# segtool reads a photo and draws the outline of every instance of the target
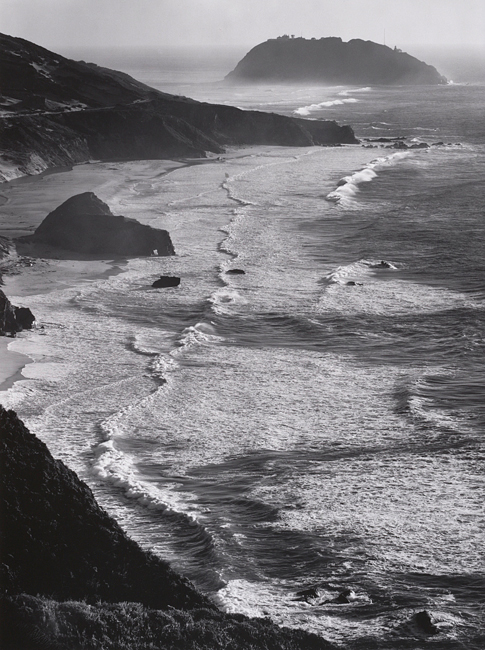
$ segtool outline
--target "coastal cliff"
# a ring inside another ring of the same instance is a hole
[[[155,256],[168,256],[176,254],[169,234],[166,230],[156,229],[140,223],[134,219],[113,215],[109,207],[92,192],[86,192],[72,197],[46,216],[33,235],[21,238],[18,242],[24,243],[42,244],[87,255]]]
[[[2,290],[0,290],[0,335],[10,334],[11,335],[23,330],[24,329],[31,329],[34,322],[35,318],[30,309],[23,307],[17,307],[12,305]]]
[[[357,142],[351,128],[331,121],[312,121],[256,111],[244,111],[233,107],[203,103],[184,97],[171,95],[151,88],[122,73],[89,63],[73,61],[22,39],[0,35],[0,68],[2,72],[0,103],[0,180],[8,180],[24,174],[35,174],[51,167],[75,164],[92,160],[114,160],[159,159],[173,157],[205,157],[207,152],[221,153],[227,145],[262,145],[307,146]]]
[[[234,82],[274,82],[342,84],[403,85],[446,84],[447,80],[435,68],[396,48],[392,49],[384,45],[358,39],[343,42],[341,38],[304,39],[285,36],[275,39],[271,39],[254,47],[237,65],[235,69],[226,76],[226,80]]]
[[[117,523],[98,506],[89,487],[61,462],[53,458],[44,443],[31,434],[14,412],[0,407],[0,564],[2,616],[0,620],[1,646],[4,650],[33,650],[69,648],[80,650],[102,649],[131,650],[177,648],[216,650],[220,648],[262,648],[330,650],[333,646],[320,637],[298,630],[280,628],[269,621],[222,613],[186,579],[174,572],[167,563],[129,539]]]

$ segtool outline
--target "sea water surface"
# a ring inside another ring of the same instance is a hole
[[[252,148],[227,159],[162,171],[157,161],[89,165],[38,180],[44,190],[77,180],[108,202],[113,211],[170,230],[177,256],[117,261],[119,273],[64,289],[29,295],[29,305],[44,327],[10,345],[35,360],[24,369],[25,378],[0,396],[52,450],[81,476],[132,537],[169,560],[227,610],[269,617],[281,624],[306,628],[348,648],[482,648],[484,643],[484,451],[485,395],[484,369],[485,131],[482,116],[485,87],[479,84],[424,88],[227,87],[209,75],[207,83],[192,79],[185,62],[187,93],[175,89],[174,72],[159,75],[159,88],[207,99],[352,124],[363,145],[328,148]],[[428,610],[440,633],[428,636],[414,625],[414,614]],[[180,275],[180,287],[156,291],[149,287],[158,274]],[[426,142],[430,148],[395,149],[394,142],[369,142],[381,138],[404,137],[408,146]],[[35,198],[35,181],[21,191]],[[316,590],[305,599],[297,593],[308,588]]]

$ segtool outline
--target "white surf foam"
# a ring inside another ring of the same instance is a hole
[[[363,183],[370,182],[378,176],[378,171],[395,164],[406,158],[411,154],[408,150],[401,152],[397,152],[385,157],[380,157],[365,165],[362,169],[342,178],[339,182],[336,189],[329,193],[326,197],[328,201],[334,202],[342,207],[349,208],[358,207],[355,198],[359,191],[359,186]]]
[[[322,109],[345,104],[350,103],[357,103],[359,100],[355,98],[349,97],[342,99],[337,99],[324,101],[317,104],[313,104],[301,107],[293,111],[296,115],[305,117],[315,112],[322,110]]]
[[[391,277],[392,272],[398,270],[398,264],[382,260],[361,260],[352,264],[339,267],[329,272],[320,282],[325,289],[315,304],[315,312],[320,313],[335,311],[345,314],[403,314],[430,313],[459,308],[473,308],[477,305],[469,295],[448,289],[429,286]],[[382,281],[381,273],[385,273],[385,281]]]
[[[338,93],[338,94],[342,96],[346,96],[352,93],[364,93],[372,91],[372,87],[363,87],[361,88],[357,88],[344,90]]]

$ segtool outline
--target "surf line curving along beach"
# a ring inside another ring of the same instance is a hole
[[[413,64],[425,82],[382,86],[372,79],[346,79],[340,84],[316,85],[314,79],[272,87],[271,98],[245,79],[213,84],[184,82],[197,99],[155,88],[109,68],[69,59],[21,39],[3,36],[2,49],[1,271],[0,426],[2,434],[2,639],[5,648],[226,648],[438,648],[481,647],[483,447],[483,226],[482,217],[484,140],[476,127],[484,86],[451,85],[431,66]],[[286,37],[263,44],[265,48],[312,50],[347,45]],[[258,66],[255,52],[234,70]],[[386,56],[396,67],[403,59],[387,47]],[[363,58],[367,46],[354,42],[349,48]],[[170,87],[171,69],[158,83]]]

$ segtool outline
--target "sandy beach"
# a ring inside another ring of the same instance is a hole
[[[23,379],[22,370],[27,364],[32,363],[32,359],[31,359],[25,355],[8,349],[8,346],[12,343],[12,339],[5,337],[0,337],[0,391],[8,390],[16,381]]]
[[[143,214],[133,214],[112,203],[119,187],[129,178],[136,178],[140,183],[149,182],[150,178],[162,176],[182,167],[217,163],[228,159],[243,157],[269,147],[249,147],[242,149],[235,149],[221,156],[211,156],[205,159],[132,161],[128,162],[89,163],[67,168],[54,169],[35,176],[25,176],[3,184],[0,188],[0,235],[13,238],[31,234],[48,214],[69,198],[83,192],[91,191],[113,208],[114,213],[143,220]],[[81,285],[123,272],[126,259],[78,259],[76,254],[71,252],[36,248],[31,250],[28,246],[22,246],[6,260],[2,260],[3,290],[14,306],[29,307],[28,297]],[[15,340],[8,338],[0,338],[0,391],[8,390],[16,381],[26,379],[22,370],[35,359],[11,349]],[[26,337],[29,333],[20,333],[19,338]]]

